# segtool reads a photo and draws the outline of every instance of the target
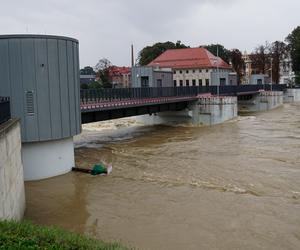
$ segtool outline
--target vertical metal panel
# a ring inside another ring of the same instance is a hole
[[[34,64],[35,66],[35,58],[34,41],[30,39],[21,40],[21,55],[22,65],[23,87],[23,95],[25,96],[27,91],[33,91],[33,102],[34,106],[33,108],[35,112],[33,115],[25,114],[24,121],[24,129],[26,132],[26,136],[22,133],[23,140],[37,140],[39,137],[39,129],[37,115],[37,103],[36,88],[35,69]],[[26,108],[26,102],[24,99],[24,104]],[[16,74],[19,72],[15,72]]]
[[[80,97],[79,90],[79,65],[78,42],[72,38],[36,35],[13,35],[9,36],[0,36],[0,95],[11,97],[12,116],[21,118],[22,130],[22,142],[42,141],[59,139],[69,137],[80,133],[81,129]]]
[[[58,138],[61,138],[62,134],[61,113],[61,103],[60,92],[59,69],[58,48],[58,44],[57,40],[53,39],[48,39],[47,42],[48,65],[49,75],[49,93],[51,106],[50,104],[51,119],[52,137],[54,139]]]
[[[71,136],[70,129],[70,124],[69,103],[68,82],[68,78],[66,73],[67,71],[67,42],[62,40],[60,40],[59,42],[58,40],[59,60],[59,71],[61,102],[61,109],[62,131],[62,136],[65,137]]]
[[[21,128],[23,137],[26,137],[25,129],[24,124],[24,110],[23,87],[22,74],[21,51],[21,46],[20,40],[16,39],[13,39],[9,40],[9,66],[10,64],[9,70],[10,78],[11,96],[10,96],[12,101],[11,106],[11,111],[12,117],[17,117],[21,118],[21,122],[22,126]]]
[[[1,81],[0,88],[0,96],[10,96],[10,86],[9,67],[9,63],[8,44],[8,40],[0,40],[0,77]]]
[[[70,124],[71,134],[75,134],[76,130],[75,117],[76,119],[75,104],[75,92],[74,79],[75,81],[74,72],[74,66],[73,45],[72,47],[73,43],[72,41],[67,41],[67,66],[68,82],[69,106],[70,120]]]
[[[79,67],[80,69],[79,62],[79,52],[78,43],[73,42],[74,63],[74,70],[75,82],[74,80],[75,88],[75,102],[76,108],[75,110],[77,115],[76,118],[76,130],[77,134],[81,132],[81,119],[80,100],[80,72]]]
[[[35,64],[36,74],[36,80],[37,102],[37,106],[39,133],[40,138],[39,139],[43,138],[45,140],[49,140],[52,138],[51,131],[51,117],[50,108],[49,87],[48,74],[47,53],[46,55],[47,48],[47,44],[45,39],[35,39],[35,56],[36,60]]]

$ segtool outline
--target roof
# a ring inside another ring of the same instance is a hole
[[[175,69],[182,69],[203,68],[217,68],[217,67],[225,69],[231,69],[231,66],[224,61],[220,58],[215,56],[205,48],[184,48],[182,49],[172,49],[166,51],[151,62],[148,66],[152,66],[167,67]]]
[[[131,68],[129,67],[125,67],[111,66],[109,69],[109,74],[114,76],[127,74],[131,74]]]

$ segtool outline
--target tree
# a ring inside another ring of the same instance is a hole
[[[270,47],[269,43],[266,42],[265,45],[259,45],[251,55],[250,53],[250,59],[252,63],[251,64],[252,70],[254,74],[267,74],[269,69],[270,69],[270,55],[269,50],[270,52]]]
[[[237,49],[232,49],[230,52],[230,62],[231,60],[233,70],[237,73],[237,81],[239,84],[244,70],[245,64],[241,51]]]
[[[178,41],[175,43],[168,41],[163,43],[160,42],[155,44],[151,46],[148,46],[142,49],[139,54],[138,63],[141,66],[147,65],[164,52],[169,49],[175,49],[186,48],[188,47],[180,42],[182,41]]]
[[[221,58],[227,63],[229,63],[230,59],[230,50],[226,49],[223,45],[219,44],[212,44],[208,45],[201,46],[199,47],[203,47],[209,51],[214,55],[217,56],[217,55]]]
[[[92,67],[88,66],[87,66],[82,69],[80,69],[80,74],[83,75],[95,75],[96,73]]]
[[[287,46],[284,42],[278,41],[274,41],[270,46],[270,54],[272,61],[272,78],[273,82],[278,83],[279,83],[280,77],[280,62],[287,52]]]
[[[101,86],[104,88],[112,88],[112,85],[110,81],[109,72],[110,67],[112,67],[112,64],[108,59],[104,58],[102,60],[101,58],[97,64],[96,63],[95,69],[97,73],[95,74],[99,77]]]
[[[292,64],[292,68],[295,73],[296,77],[296,79],[295,79],[297,84],[300,84],[300,26],[298,26],[290,33],[286,39],[287,43],[288,41],[288,46],[291,56]]]

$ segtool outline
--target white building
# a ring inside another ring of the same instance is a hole
[[[294,83],[295,78],[295,74],[292,69],[292,62],[290,53],[288,53],[281,59],[280,64],[280,79],[279,83],[282,84],[290,84]]]
[[[232,67],[220,58],[215,56],[206,49],[204,48],[186,48],[182,49],[176,49],[168,50],[151,62],[148,66],[154,66],[162,68],[173,68],[173,82],[174,86],[200,86],[221,85],[225,85],[236,84],[236,80],[232,74]]]

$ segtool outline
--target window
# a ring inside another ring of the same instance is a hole
[[[180,74],[182,74],[182,70],[180,70]]]
[[[196,86],[196,80],[193,79],[192,81],[192,85],[195,86]]]
[[[206,70],[207,74],[209,71],[207,68]]]
[[[189,72],[189,70],[186,70],[187,75]]]
[[[180,86],[183,86],[183,80],[180,80]]]
[[[202,79],[199,79],[199,86],[202,86]]]
[[[186,80],[186,86],[189,86],[189,80]]]
[[[205,79],[206,86],[209,86],[209,79]]]
[[[176,70],[175,71],[174,69],[173,74],[176,74]]]
[[[174,87],[178,86],[177,85],[177,81],[175,79],[174,81]]]
[[[195,73],[195,70],[193,70],[193,73]]]

